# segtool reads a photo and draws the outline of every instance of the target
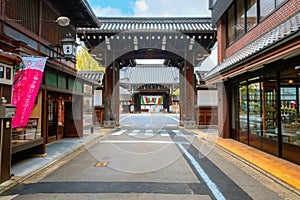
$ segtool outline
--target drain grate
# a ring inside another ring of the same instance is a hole
[[[108,163],[109,162],[99,161],[95,164],[95,167],[107,167]]]

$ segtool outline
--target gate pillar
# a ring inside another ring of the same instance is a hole
[[[193,65],[186,61],[185,61],[181,64],[180,69],[180,125],[185,127],[186,128],[196,128],[195,111],[195,107],[196,103],[195,99],[196,95],[194,83],[194,69]]]
[[[118,63],[114,61],[113,63],[106,68],[105,79],[104,100],[104,119],[103,126],[106,127],[110,128],[114,128],[119,125],[119,67]]]

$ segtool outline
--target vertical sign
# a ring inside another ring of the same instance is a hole
[[[13,87],[13,91],[12,104],[16,106],[16,112],[15,116],[12,120],[12,128],[18,127],[22,127],[26,126],[35,101],[43,74],[44,69],[47,58],[37,57],[23,57],[23,61],[26,69],[19,70],[15,76],[16,81]]]
[[[102,90],[94,90],[94,106],[102,106]]]

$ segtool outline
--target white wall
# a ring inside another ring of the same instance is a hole
[[[217,106],[218,104],[218,95],[217,90],[197,90],[197,106]]]
[[[94,90],[94,106],[102,106],[102,90]]]

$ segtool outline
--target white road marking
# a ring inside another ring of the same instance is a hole
[[[162,137],[168,137],[169,135],[168,131],[166,130],[160,130],[159,133]],[[131,136],[135,136],[142,130],[138,129],[135,129],[137,130],[133,130],[127,134]],[[148,129],[147,131],[146,129],[144,134],[147,136],[153,136],[154,134],[154,130],[152,130]],[[117,136],[122,134],[126,132],[127,131],[129,130],[120,130],[112,134],[112,135],[116,136],[117,134]],[[181,131],[177,130],[171,130],[178,136],[179,136],[183,137],[184,135]]]
[[[178,130],[172,130],[176,135],[180,136],[184,136],[184,134]]]
[[[139,130],[133,130],[132,132],[127,135],[133,136],[136,135],[141,131]]]
[[[112,134],[113,135],[120,135],[128,130],[121,130]]]
[[[153,136],[153,130],[146,130],[145,135],[149,136]]]
[[[168,117],[178,122],[180,121],[176,118],[171,116],[166,116]]]
[[[159,133],[160,135],[164,137],[169,136],[168,132],[165,130],[161,130]]]
[[[125,143],[123,144],[129,143],[127,144],[133,143],[133,144],[135,143],[140,144],[138,143],[143,144],[171,144],[191,144],[187,142],[182,142],[166,141],[153,141],[149,140],[151,141],[141,140],[102,140],[104,141],[99,141],[99,143]]]
[[[182,145],[183,144],[178,144],[178,146],[183,152],[189,160],[196,170],[198,174],[199,174],[206,184],[213,194],[216,199],[219,200],[225,200],[225,198],[222,193],[221,193],[216,185],[209,177],[198,163],[194,158]]]

